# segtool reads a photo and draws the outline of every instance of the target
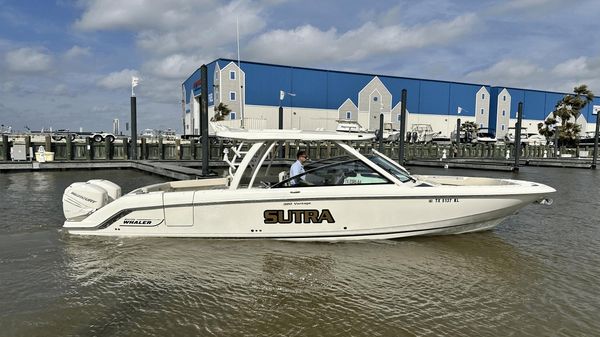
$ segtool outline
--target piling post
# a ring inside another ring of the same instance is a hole
[[[52,152],[52,150],[51,143],[52,145],[51,137],[50,135],[46,135],[45,138],[45,145],[44,143],[45,151],[48,152]]]
[[[88,161],[92,159],[92,148],[91,139],[90,137],[86,137],[86,152],[85,150],[86,156],[86,160],[88,160]]]
[[[159,136],[158,143],[158,152],[159,160],[164,160],[164,152],[163,141],[163,137],[161,136]]]
[[[122,158],[124,159],[128,159],[128,140],[127,138],[123,138],[122,140],[123,156]]]
[[[201,69],[201,93],[200,116],[200,121],[202,144],[202,176],[209,176],[209,146],[208,123],[208,71],[206,65],[202,65],[200,69]]]
[[[513,171],[518,171],[519,169],[519,163],[521,151],[521,131],[522,123],[523,107],[523,103],[519,101],[518,107],[518,111],[517,122],[515,130],[515,153],[514,160]]]
[[[146,138],[143,138],[142,136],[141,141],[140,150],[141,154],[141,158],[142,160],[146,160],[148,157],[148,151],[147,142]],[[138,159],[137,157],[134,159]]]
[[[460,139],[460,133],[461,119],[459,118],[457,118],[456,127],[455,139],[457,148],[457,153],[459,153],[461,152]]]
[[[137,152],[137,103],[136,98],[133,94],[130,101],[131,105],[131,122],[130,120],[131,126],[131,158],[132,160],[136,160],[138,159]]]
[[[66,158],[64,158],[68,161],[72,160],[72,152],[73,148],[71,134],[67,134],[66,137],[66,149],[65,154],[66,152]]]
[[[378,150],[379,152],[383,152],[383,136],[384,118],[384,114],[380,112],[379,121],[378,141]]]
[[[3,143],[2,150],[3,148],[2,158],[0,158],[4,161],[8,161],[10,158],[9,154],[10,154],[9,144],[8,139],[8,135],[2,135],[2,145]]]
[[[103,159],[108,160],[110,160],[111,149],[111,145],[112,145],[110,141],[106,136],[104,140],[105,158]]]
[[[404,165],[405,158],[404,147],[406,128],[406,112],[407,90],[403,88],[401,96],[401,113],[400,126],[399,149],[399,159],[398,161],[400,165]]]
[[[559,156],[558,144],[559,136],[559,126],[555,126],[554,133],[554,156],[555,158]]]
[[[33,161],[34,159],[31,147],[31,136],[26,136],[25,139],[25,143],[26,151],[27,155],[26,155],[29,159],[29,160]]]
[[[599,139],[598,141],[600,129],[600,112],[596,112],[596,120],[595,133],[594,138],[595,136],[594,143],[594,149],[593,154],[592,169],[596,169],[597,160],[598,154],[598,147]]]
[[[197,140],[193,138],[191,139],[190,140],[190,160],[195,160],[197,159],[196,154],[196,148]]]

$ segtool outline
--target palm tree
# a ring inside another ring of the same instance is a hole
[[[226,104],[224,104],[221,102],[214,108],[215,114],[211,119],[211,121],[223,121],[225,118],[231,111]]]
[[[472,121],[465,121],[461,126],[460,131],[464,131],[465,132],[465,136],[466,142],[471,142],[472,139],[477,137],[478,127],[476,123]]]
[[[552,113],[552,116],[548,117],[544,122],[538,124],[539,133],[549,139],[555,135],[557,122],[560,121],[558,132],[559,143],[564,144],[573,144],[578,148],[579,140],[579,134],[581,131],[581,126],[575,122],[581,114],[581,110],[594,99],[594,95],[585,84],[573,88],[575,93],[566,95],[555,105],[555,109]]]

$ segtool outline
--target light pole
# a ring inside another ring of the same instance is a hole
[[[280,90],[280,94],[279,119],[279,129],[283,129],[283,101],[286,95],[293,97],[297,96],[296,95],[295,93],[287,92],[283,91],[285,90]],[[291,109],[290,118],[290,128],[292,128],[292,124],[293,112],[292,110],[293,106],[292,99],[290,99],[290,111]]]

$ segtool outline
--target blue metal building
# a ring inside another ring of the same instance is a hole
[[[527,89],[498,87],[485,84],[453,82],[318,69],[241,61],[238,68],[236,60],[218,59],[208,64],[209,107],[222,102],[239,104],[231,119],[240,119],[245,112],[247,118],[257,118],[258,110],[268,126],[275,127],[270,121],[276,117],[277,108],[281,105],[290,108],[290,114],[305,114],[303,125],[311,125],[307,119],[324,121],[328,119],[342,119],[353,114],[344,114],[347,106],[342,107],[348,98],[356,108],[356,117],[375,109],[389,114],[389,122],[396,122],[402,89],[407,89],[408,126],[417,123],[428,123],[447,134],[451,131],[457,118],[476,121],[480,127],[487,127],[494,130],[501,136],[509,126],[513,126],[516,118],[518,102],[524,102],[523,119],[537,131],[537,123],[545,119],[565,93],[561,93]],[[197,98],[200,93],[200,71],[196,70],[182,84],[185,134],[195,133],[197,121],[193,114],[198,112]],[[592,114],[592,105],[600,105],[600,98],[595,98],[594,102],[586,107],[582,115],[586,122],[593,126],[596,116]],[[235,85],[227,86],[228,80],[235,81]],[[292,119],[287,127],[296,127]],[[286,94],[280,101],[280,92],[293,94]],[[227,98],[234,98],[237,102],[227,102]],[[379,99],[380,105],[373,106],[373,102]]]

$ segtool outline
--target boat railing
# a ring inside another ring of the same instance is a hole
[[[242,147],[244,146],[244,142],[241,142],[237,147],[233,146],[232,147],[223,149],[223,161],[228,164],[229,168],[228,170],[229,176],[232,179],[240,163],[243,158],[247,153],[247,151],[242,151]],[[233,151],[233,156],[231,160],[229,158],[229,150]],[[239,157],[240,161],[237,161]]]

